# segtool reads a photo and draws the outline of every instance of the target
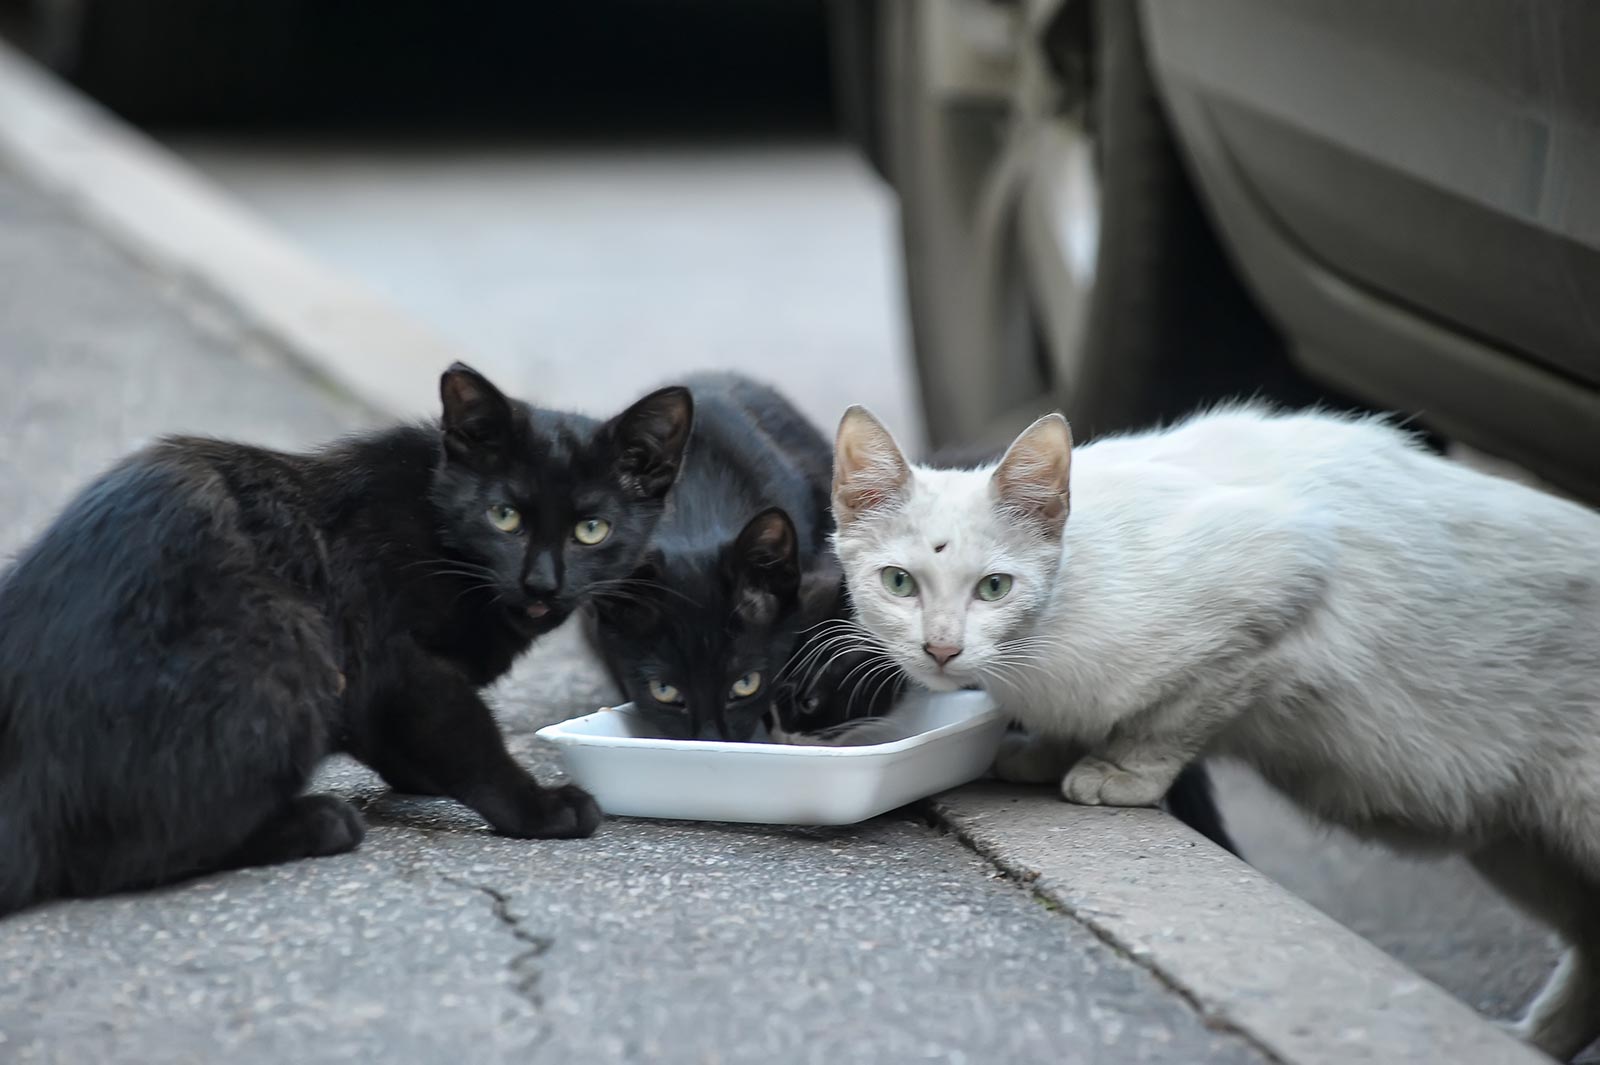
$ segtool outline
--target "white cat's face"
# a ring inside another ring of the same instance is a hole
[[[913,679],[937,691],[973,686],[1018,664],[1024,652],[1007,644],[1030,632],[1037,614],[1049,600],[1062,559],[1061,533],[1066,519],[1070,436],[1060,416],[1043,419],[1018,438],[999,466],[970,471],[946,471],[909,467],[886,430],[865,410],[853,407],[842,422],[835,454],[834,508],[838,524],[836,546],[858,617]]]

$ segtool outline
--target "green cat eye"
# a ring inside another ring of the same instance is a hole
[[[896,567],[885,567],[881,572],[881,578],[884,588],[892,595],[898,597],[908,597],[916,594],[917,586],[915,579],[906,570]]]
[[[1013,584],[1013,578],[1006,574],[990,574],[980,579],[976,588],[976,595],[982,600],[991,602],[1003,599],[1009,592]]]
[[[517,509],[507,504],[501,503],[490,506],[486,512],[489,520],[498,530],[509,534],[518,532],[522,526],[522,517]]]
[[[746,698],[755,694],[761,686],[762,676],[759,671],[751,671],[737,679],[731,687],[730,692],[736,698]]]
[[[579,543],[592,546],[601,543],[608,537],[612,527],[609,522],[603,519],[595,518],[589,518],[578,523],[574,529],[574,537]]]
[[[649,692],[652,698],[660,703],[672,705],[682,705],[683,701],[680,691],[674,686],[653,679],[649,684]]]

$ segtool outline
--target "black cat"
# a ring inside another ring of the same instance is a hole
[[[659,525],[645,559],[630,581],[595,599],[590,635],[620,688],[666,737],[749,740],[768,716],[776,674],[789,658],[803,630],[820,616],[812,597],[833,601],[839,581],[827,543],[832,450],[824,436],[774,390],[736,375],[699,375],[690,381],[696,412],[691,442],[668,514]]]
[[[51,897],[92,895],[159,884],[208,871],[347,851],[364,836],[361,816],[337,796],[301,794],[314,768],[328,753],[348,751],[403,789],[449,794],[480,813],[497,831],[520,837],[579,837],[593,832],[601,817],[590,796],[575,787],[544,789],[512,759],[478,691],[572,609],[587,585],[631,570],[675,478],[693,414],[686,389],[659,390],[605,424],[508,401],[483,377],[458,363],[442,376],[443,420],[437,427],[403,427],[346,440],[311,455],[284,454],[210,439],[167,439],[133,455],[85,489],[0,580],[0,914]]]

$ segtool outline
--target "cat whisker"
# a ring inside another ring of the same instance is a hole
[[[880,661],[874,664],[857,682],[855,687],[852,691],[848,705],[854,707],[861,691],[873,680],[887,671],[893,672],[899,669],[894,663]],[[870,701],[862,705],[871,706]]]
[[[858,637],[841,634],[817,641],[803,649],[799,654],[793,655],[780,671],[780,676],[793,672],[803,671],[822,654],[836,650],[843,646],[855,649],[865,649],[868,645]]]
[[[847,656],[864,652],[869,650],[857,643],[846,642],[827,645],[814,649],[811,653],[811,659],[801,670],[808,679],[805,686],[809,687],[820,674],[834,664]]]
[[[804,671],[824,652],[838,649],[843,642],[851,644],[850,650],[875,651],[875,646],[864,639],[853,634],[839,633],[816,640],[791,657],[778,672],[780,678],[794,672]]]
[[[803,687],[808,690],[813,688],[832,670],[841,663],[849,663],[855,656],[861,656],[862,661],[850,666],[843,676],[834,681],[834,687],[841,687],[857,669],[881,660],[879,655],[858,646],[849,646],[837,650],[826,657],[817,659],[807,670],[803,678]]]
[[[872,636],[871,631],[853,619],[843,618],[825,618],[801,630],[802,635],[816,631],[830,628],[851,630],[867,636]]]
[[[503,599],[503,593],[497,583],[484,582],[464,586],[451,601],[452,610],[462,597],[477,591],[488,591],[492,593],[491,602],[500,603]]]
[[[400,570],[405,571],[425,566],[428,570],[424,575],[474,576],[486,579],[498,579],[498,575],[492,568],[460,559],[422,559],[402,566]]]
[[[630,576],[597,582],[591,585],[591,589],[607,586],[635,591],[642,590],[663,592],[677,597],[689,605],[697,607],[702,604],[681,590],[662,583],[644,578]]]

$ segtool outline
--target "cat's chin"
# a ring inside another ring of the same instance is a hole
[[[961,690],[970,685],[968,681],[941,671],[933,671],[920,668],[908,671],[915,680],[924,687],[935,692],[948,692]]]
[[[537,637],[552,631],[561,625],[567,618],[569,611],[557,606],[544,607],[543,612],[520,608],[511,608],[507,612],[514,627],[526,636]]]

